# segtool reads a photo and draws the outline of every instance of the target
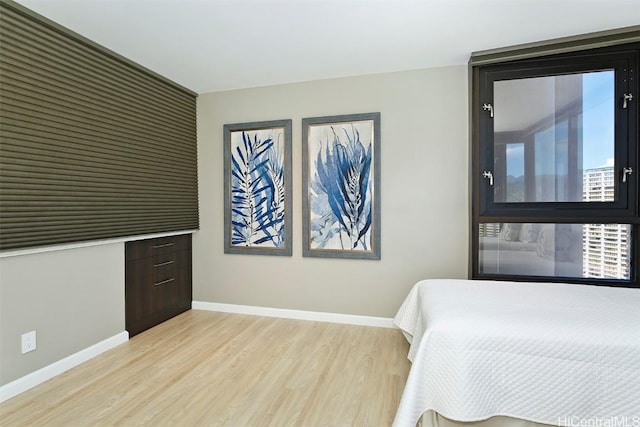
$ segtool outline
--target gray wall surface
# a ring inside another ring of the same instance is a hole
[[[198,139],[200,230],[194,236],[194,300],[201,301],[387,317],[392,317],[410,288],[416,281],[427,278],[466,278],[468,255],[468,86],[466,65],[413,71],[363,76],[203,94],[198,97]],[[368,112],[381,112],[381,145],[382,257],[381,261],[308,258],[302,258],[301,118]],[[293,119],[293,257],[223,254],[223,124],[284,119]]]
[[[116,243],[103,245],[0,258],[0,384],[5,384],[115,335],[125,330],[124,301],[124,243]],[[21,355],[21,335],[33,330],[37,333],[37,350]]]

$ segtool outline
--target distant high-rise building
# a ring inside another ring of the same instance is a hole
[[[611,278],[624,279],[629,277],[630,228],[623,224],[584,224],[583,229],[583,277],[602,278]],[[603,167],[585,170],[583,176],[583,198],[584,202],[614,201],[615,179],[614,167]]]
[[[603,167],[585,170],[583,174],[583,201],[614,201],[615,197],[614,189],[615,176],[613,167],[607,166],[608,167]]]
[[[502,224],[500,223],[480,223],[479,226],[479,235],[482,237],[496,237],[499,235],[500,229]]]

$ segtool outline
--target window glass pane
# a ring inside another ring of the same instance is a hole
[[[495,274],[533,276],[549,276],[585,278],[600,278],[630,280],[631,225],[625,224],[547,224],[487,223],[480,224],[479,239],[479,273],[484,274]]]
[[[494,201],[499,203],[520,202],[594,202],[615,200],[614,179],[610,180],[608,189],[602,189],[596,198],[591,186],[600,185],[586,179],[587,175],[613,175],[615,147],[614,130],[614,70],[498,81],[494,82]]]
[[[506,202],[525,202],[524,191],[524,143],[511,143],[506,148],[506,171],[507,175],[506,186]]]

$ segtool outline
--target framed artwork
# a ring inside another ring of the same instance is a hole
[[[291,135],[292,124],[291,120],[278,120],[224,125],[224,252],[235,254],[274,255],[292,256]]]
[[[364,259],[380,259],[380,113],[360,114],[310,118],[303,119],[303,257],[318,257]]]

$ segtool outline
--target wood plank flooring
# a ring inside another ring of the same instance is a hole
[[[190,310],[59,376],[0,405],[0,426],[363,426],[391,426],[409,369],[407,342],[398,330]]]

